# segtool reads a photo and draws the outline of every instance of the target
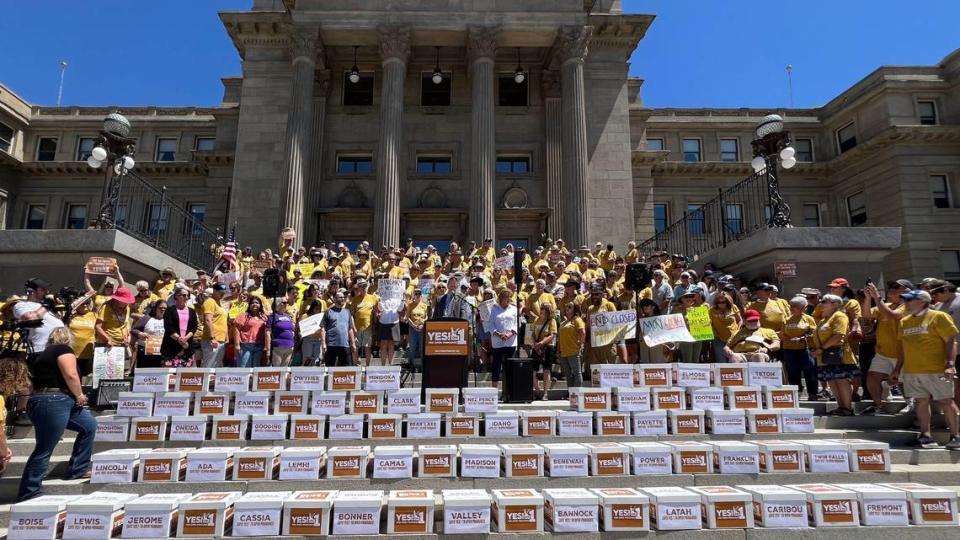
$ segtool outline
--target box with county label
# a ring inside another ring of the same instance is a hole
[[[782,365],[778,362],[747,362],[747,385],[750,386],[760,387],[765,386],[778,387],[783,385],[783,374]]]
[[[690,487],[689,490],[700,495],[703,519],[708,529],[748,529],[754,527],[754,515],[752,501],[752,497],[749,493],[733,488],[725,486],[708,486],[704,487]]]
[[[698,530],[702,528],[702,515],[699,495],[679,487],[650,487],[639,490],[650,498],[650,518],[652,527],[656,530],[664,531],[669,530]]]
[[[760,450],[757,445],[740,441],[712,441],[714,469],[718,474],[760,474],[759,456]]]
[[[434,513],[436,501],[433,490],[395,490],[389,492],[387,500],[387,534],[432,534],[434,527]]]
[[[271,415],[257,415],[251,417],[251,440],[270,440],[277,441],[286,439],[288,431],[289,415],[285,414],[275,414]]]
[[[602,388],[625,387],[634,386],[638,376],[636,366],[631,364],[597,364],[592,366],[591,372],[591,376],[593,384]]]
[[[97,430],[94,438],[95,442],[118,442],[127,441],[130,436],[130,418],[112,415],[97,416]]]
[[[163,393],[169,390],[174,372],[173,368],[139,368],[135,370],[133,377],[132,391],[137,392]]]
[[[233,502],[243,494],[239,492],[213,492],[196,494],[189,499],[180,503],[179,510],[177,537],[199,537],[208,538],[218,536],[226,536],[233,528],[234,516]]]
[[[237,537],[268,536],[275,536],[280,534],[284,502],[291,495],[291,491],[280,491],[276,492],[248,492],[234,502],[234,519],[232,536]]]
[[[753,500],[755,525],[765,528],[806,528],[808,524],[807,501],[805,493],[786,487],[771,485],[740,485],[736,487],[750,494]]]
[[[851,472],[847,445],[841,442],[824,440],[820,441],[811,440],[809,441],[794,441],[804,446],[806,472],[815,473],[846,473]]]
[[[463,408],[465,413],[497,413],[499,404],[498,389],[494,387],[470,387],[462,389],[463,401]]]
[[[440,438],[442,421],[441,413],[420,413],[418,414],[408,414],[406,417],[406,438],[422,438],[433,439]]]
[[[728,410],[762,409],[762,397],[761,388],[757,386],[750,386],[734,387],[730,386],[724,388],[725,394],[725,404]]]
[[[503,456],[502,469],[505,477],[509,478],[516,477],[542,477],[544,469],[544,448],[535,444],[500,444]]]
[[[600,519],[599,498],[596,494],[582,488],[543,489],[544,505],[544,522],[550,530],[557,533],[578,532],[598,532]]]
[[[330,391],[320,392],[314,391],[312,395],[311,404],[311,414],[316,415],[321,415],[334,417],[346,414],[347,400],[347,393],[343,391]]]
[[[668,431],[667,410],[656,410],[645,412],[632,412],[633,436],[652,436],[667,435]]]
[[[745,412],[739,408],[734,410],[709,410],[705,411],[705,422],[708,433],[718,435],[746,434],[746,419]]]
[[[148,417],[153,415],[154,394],[146,392],[119,392],[117,404],[116,415],[126,417]]]
[[[649,497],[634,489],[628,488],[594,488],[589,491],[599,496],[600,526],[602,530],[607,532],[624,531],[649,531]]]
[[[334,500],[332,514],[332,535],[376,535],[380,533],[380,524],[384,493],[380,490],[375,491],[339,491]]]
[[[280,454],[279,480],[318,480],[320,476],[327,450],[326,446],[317,446],[313,447],[286,447]]]
[[[186,452],[190,449],[176,448],[159,448],[140,452],[140,461],[139,482],[175,482],[184,477],[186,462]]]
[[[124,516],[121,537],[128,539],[157,538],[167,538],[175,535],[177,522],[176,515],[180,503],[188,499],[192,495],[185,493],[155,493],[142,496],[127,502],[124,507]]]
[[[589,450],[581,444],[575,443],[555,443],[543,445],[545,453],[544,471],[548,477],[584,477],[589,476]]]
[[[359,440],[363,438],[364,424],[364,414],[349,414],[335,417],[328,417],[328,438],[334,440]]]
[[[290,391],[309,391],[311,392],[324,390],[324,386],[326,375],[326,369],[323,367],[291,367],[290,372]]]
[[[544,499],[540,494],[531,489],[508,489],[504,490],[494,489],[492,493],[493,502],[492,507],[492,515],[494,530],[501,533],[518,533],[543,532]]]
[[[279,465],[279,455],[282,447],[247,447],[234,452],[233,480],[273,480]]]
[[[319,440],[325,438],[327,420],[327,416],[315,414],[303,415],[294,414],[290,416],[289,438],[293,440]]]
[[[699,388],[711,386],[712,365],[708,364],[688,363],[678,363],[673,365],[674,379],[674,385],[678,387],[687,388]]]
[[[376,446],[373,450],[373,478],[390,478],[394,479],[405,478],[413,478],[413,472],[414,451],[412,445],[400,445],[398,446]]]
[[[612,387],[613,408],[618,411],[625,412],[643,412],[651,410],[650,388],[646,387],[621,387]]]
[[[561,437],[589,437],[593,436],[594,430],[594,413],[589,412],[567,411],[557,411],[557,435]]]
[[[801,484],[785,486],[806,494],[810,524],[816,527],[856,527],[860,525],[857,494],[852,491],[825,484]]]
[[[415,414],[420,413],[421,407],[420,388],[402,388],[398,390],[387,392],[385,400],[385,408],[387,413],[392,414]]]
[[[124,504],[139,497],[135,494],[106,492],[95,492],[74,499],[66,504],[66,518],[62,538],[66,540],[91,539],[106,540],[118,535],[122,527],[124,516]]]
[[[189,392],[166,392],[155,395],[154,404],[154,415],[159,416],[164,416],[179,417],[191,415],[191,406],[193,402],[193,394]]]
[[[208,437],[211,415],[205,415],[195,416],[191,415],[185,415],[181,416],[171,416],[169,422],[170,430],[169,441],[190,441],[197,442],[205,440]]]
[[[401,366],[370,366],[366,368],[365,375],[364,388],[368,391],[394,391],[400,389],[401,383]]]
[[[319,491],[298,491],[293,493],[284,503],[282,534],[286,536],[327,536],[330,531],[330,513],[333,501],[338,491],[334,490],[323,490]]]
[[[238,448],[234,447],[204,447],[189,450],[186,455],[186,474],[185,481],[190,482],[218,482],[225,481],[232,476],[234,455]]]
[[[667,475],[672,474],[672,447],[662,443],[654,442],[628,442],[624,445],[628,448],[631,456],[632,470],[632,475]]]
[[[276,391],[274,394],[274,414],[279,415],[283,414],[287,415],[292,414],[307,414],[310,403],[310,392],[306,391]]]
[[[216,369],[214,376],[213,387],[215,392],[244,392],[249,391],[252,379],[252,368],[227,368],[221,367]]]
[[[630,452],[628,447],[620,443],[608,442],[601,442],[597,443],[583,443],[590,453],[590,467],[591,475],[596,476],[624,476],[629,475],[630,468],[629,461]]]
[[[499,437],[511,438],[518,437],[520,432],[520,427],[519,412],[512,410],[500,410],[502,411],[484,413],[484,435],[487,437]]]
[[[724,410],[724,389],[717,387],[691,387],[686,389],[686,397],[688,408],[692,410],[706,411],[711,410]]]
[[[139,457],[140,451],[136,449],[113,449],[95,454],[91,457],[92,465],[90,484],[129,483],[134,481],[139,467]]]
[[[264,391],[254,392],[239,392],[234,394],[234,414],[239,415],[269,415],[271,402],[273,393]]]
[[[443,511],[443,534],[486,534],[490,533],[491,517],[491,497],[484,489],[446,489],[442,491]]]
[[[11,540],[54,540],[62,534],[66,512],[66,503],[76,499],[76,495],[44,495],[33,499],[13,504],[10,510],[7,538]]]
[[[906,493],[900,490],[873,484],[834,483],[835,487],[849,490],[856,493],[860,514],[860,524],[867,526],[905,526],[909,524],[909,511]]]
[[[911,523],[915,525],[958,525],[957,494],[954,490],[914,483],[885,483],[880,485],[904,491],[907,495],[910,513]]]

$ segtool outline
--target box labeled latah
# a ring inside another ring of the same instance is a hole
[[[320,491],[296,491],[284,501],[282,534],[292,536],[307,536],[328,535],[330,531],[330,516],[332,504],[337,492],[333,490],[324,490]]]
[[[270,413],[270,406],[273,392],[261,391],[256,392],[239,392],[235,394],[234,401],[234,414],[241,415],[266,415]]]
[[[590,451],[584,446],[577,443],[556,443],[543,445],[545,454],[544,467],[545,474],[550,477],[584,477],[589,476]]]
[[[443,509],[443,534],[486,534],[490,533],[491,515],[491,497],[484,489],[446,489],[442,491]]]
[[[251,429],[251,440],[285,440],[287,437],[287,429],[289,421],[289,415],[285,414],[276,414],[272,415],[260,415],[252,416],[250,421]]]
[[[860,525],[857,496],[855,492],[826,484],[802,484],[785,486],[800,491],[806,495],[810,525],[817,527],[855,527]]]
[[[740,409],[762,409],[762,395],[761,388],[757,386],[747,386],[735,387],[730,386],[724,387],[725,393],[725,404],[727,409],[731,410]]]
[[[140,468],[138,482],[173,482],[178,481],[182,478],[185,471],[187,449],[167,448],[140,451]]]
[[[314,447],[288,447],[280,452],[280,463],[278,476],[279,480],[315,480],[319,479],[327,449],[324,445]]]
[[[398,365],[392,366],[370,366],[366,368],[364,387],[367,391],[392,391],[400,389],[401,383],[401,367]]]
[[[180,503],[190,498],[191,494],[181,493],[154,493],[138,497],[124,504],[124,517],[121,534],[122,538],[134,539],[153,538],[166,538],[175,536],[177,520],[176,515]]]
[[[535,444],[501,444],[500,447],[503,455],[502,466],[503,475],[508,478],[513,477],[542,477],[544,469],[544,448]]]
[[[460,476],[464,478],[496,478],[500,476],[501,462],[501,450],[497,445],[477,444],[459,444],[460,458]]]
[[[690,363],[678,363],[673,365],[674,377],[674,385],[679,387],[690,388],[701,388],[711,386],[712,365],[708,364]]]
[[[177,530],[177,537],[202,537],[207,538],[224,536],[233,529],[233,503],[243,494],[239,492],[214,492],[210,493],[199,493],[180,503]]]
[[[395,439],[402,437],[402,415],[396,414],[371,414],[367,416],[367,437],[373,439]]]
[[[631,416],[629,412],[609,411],[595,412],[595,418],[596,434],[600,436],[627,436],[631,434]]]
[[[520,412],[521,418],[521,432],[524,437],[540,436],[549,437],[555,435],[556,415],[557,411],[551,410],[525,410]]]
[[[747,423],[748,433],[758,434],[759,433],[768,434],[781,433],[781,414],[780,410],[746,409]]]
[[[746,434],[746,419],[745,412],[739,408],[733,410],[709,410],[705,411],[705,423],[707,431],[712,434]]]
[[[204,392],[197,395],[194,404],[193,415],[226,415],[230,413],[230,407],[231,397],[228,393],[214,392]]]
[[[246,447],[235,452],[234,459],[233,480],[271,480],[275,477],[279,464],[279,457],[282,447]]]
[[[655,436],[666,435],[668,431],[667,410],[656,410],[658,411],[640,412],[636,412],[632,413],[633,433],[634,436]]]
[[[673,473],[672,461],[673,448],[665,444],[656,442],[628,442],[623,444],[629,449],[633,475],[668,475]]]
[[[284,367],[261,367],[253,371],[253,384],[252,389],[255,391],[269,391],[273,392],[287,390],[288,377],[290,368]]]
[[[363,438],[364,418],[364,414],[351,414],[334,417],[328,417],[328,438],[334,440],[358,440]]]
[[[600,512],[599,498],[595,493],[582,488],[555,488],[543,490],[544,504],[544,521],[548,528],[554,532],[560,533],[573,532],[599,532]]]
[[[590,470],[592,476],[624,476],[630,474],[630,451],[628,447],[622,444],[610,442],[601,442],[599,443],[583,443],[590,453]]]
[[[248,429],[249,417],[245,415],[214,415],[212,418],[212,427],[211,436],[212,440],[222,440],[237,441],[246,440],[248,436]]]
[[[307,367],[299,366],[290,368],[290,391],[305,391],[314,392],[323,391],[325,388],[326,368],[318,366]]]
[[[667,411],[671,432],[676,435],[696,435],[705,433],[705,413],[701,410],[682,410],[672,409]]]
[[[421,408],[421,392],[419,388],[402,388],[398,390],[387,392],[385,399],[385,409],[388,414],[416,414],[420,412]]]
[[[631,364],[595,364],[591,366],[591,375],[594,385],[602,388],[625,387],[629,387],[634,386],[637,375],[637,370],[635,365]]]
[[[325,438],[327,418],[326,416],[316,414],[304,415],[295,415],[290,416],[290,422],[289,433],[290,439],[297,440],[317,440]]]
[[[457,445],[420,445],[417,452],[418,466],[418,477],[456,477]]]
[[[447,437],[467,437],[474,438],[479,437],[480,431],[480,424],[481,422],[479,413],[474,414],[458,413],[454,413],[444,415],[446,419],[446,429],[445,433]]]
[[[161,394],[157,394],[154,399],[154,414],[157,416],[186,416],[190,414],[193,394],[189,392],[166,392]]]
[[[687,408],[691,410],[699,410],[703,411],[710,410],[724,410],[724,390],[719,387],[691,387],[686,389],[686,394]]]
[[[171,368],[137,368],[133,375],[132,392],[147,392],[155,394],[167,392],[170,388],[170,384],[173,379],[175,370]]]
[[[440,438],[442,421],[440,413],[420,413],[418,414],[408,414],[406,418],[406,438]]]
[[[154,417],[139,417],[131,419],[130,440],[140,442],[158,442],[166,440],[167,427],[168,423],[167,417],[163,416],[156,416]]]
[[[624,531],[644,531],[649,530],[649,497],[634,489],[628,488],[594,488],[589,491],[599,496],[600,524],[600,529],[607,532]]]
[[[345,446],[343,447],[332,447],[327,450],[327,471],[326,475],[328,479],[349,479],[366,478],[368,461],[370,452],[370,446]]]
[[[785,385],[781,386],[763,386],[762,389],[765,409],[794,409],[800,406],[798,391],[798,387],[794,385]]]
[[[750,494],[753,501],[755,526],[766,528],[806,528],[808,524],[808,516],[806,500],[806,494],[791,488],[773,485],[739,485],[738,488]]]
[[[154,394],[146,392],[127,392],[119,392],[116,411],[116,416],[127,417],[148,417],[153,415]]]
[[[466,387],[462,389],[463,401],[463,410],[467,413],[497,413],[499,405],[499,390],[495,387]]]
[[[719,387],[738,387],[748,385],[747,366],[741,363],[717,363],[713,365],[714,374],[713,379],[713,385]]]
[[[636,386],[653,387],[671,386],[673,381],[672,364],[638,364],[639,376],[639,380]]]
[[[639,490],[650,498],[650,519],[653,530],[697,530],[702,528],[702,517],[699,494],[687,490],[679,487],[652,487]]]
[[[706,474],[713,473],[713,448],[710,444],[695,442],[669,442],[668,444],[673,450],[673,454],[674,472],[678,474]]]
[[[810,440],[808,441],[796,441],[804,446],[805,471],[813,473],[846,473],[852,471],[848,453],[848,446],[842,442],[823,440]]]
[[[678,387],[654,387],[652,390],[652,401],[654,410],[686,410],[685,389]]]
[[[932,487],[927,485],[915,483],[885,483],[880,485],[900,490],[906,493],[909,505],[911,524],[916,525],[958,525],[957,496],[956,491],[939,487]]]
[[[130,429],[131,419],[127,417],[121,417],[114,415],[97,416],[97,430],[94,438],[95,442],[118,442],[127,441],[130,436]]]
[[[651,404],[650,389],[647,387],[618,386],[612,388],[612,395],[613,409],[623,412],[642,412],[651,410]]]
[[[433,534],[434,525],[435,498],[433,490],[399,490],[390,491],[387,500],[387,534]]]
[[[336,535],[376,535],[380,533],[380,525],[383,502],[383,491],[341,491],[336,494],[333,505],[332,516],[332,527],[331,534]]]
[[[589,412],[567,411],[558,411],[556,423],[557,431],[557,435],[563,437],[573,437],[577,436],[584,437],[589,437],[593,435],[594,431],[594,413]]]
[[[350,414],[381,414],[383,411],[383,392],[377,391],[355,391],[350,393],[349,400],[349,406]]]
[[[175,390],[179,392],[201,393],[209,391],[214,372],[214,368],[177,368],[175,375]]]
[[[429,413],[434,413],[449,414],[458,412],[459,408],[459,400],[460,392],[458,388],[426,388],[425,393],[425,411]]]
[[[723,486],[688,487],[691,492],[699,494],[701,501],[701,508],[704,522],[709,529],[750,529],[754,527],[754,514],[751,494],[731,487]]]
[[[484,413],[484,433],[486,437],[507,438],[518,437],[520,433],[520,419],[518,411],[508,410],[499,410],[501,411]]]
[[[251,491],[238,498],[234,503],[234,518],[232,536],[239,537],[264,536],[275,536],[280,535],[284,502],[292,493],[288,491],[268,492],[261,492]]]
[[[11,540],[53,540],[59,537],[62,533],[66,516],[66,503],[76,500],[76,495],[44,495],[14,504],[10,508],[7,538]]]
[[[310,393],[307,391],[276,391],[274,397],[274,414],[307,414],[310,402]]]
[[[735,441],[712,441],[713,453],[714,471],[720,474],[758,474],[760,470],[760,450],[758,446],[747,442]]]
[[[124,520],[124,506],[126,502],[131,501],[137,498],[136,494],[105,492],[96,492],[89,494],[83,495],[66,504],[66,518],[62,538],[66,540],[89,539],[107,540],[119,534]]]
[[[879,442],[860,439],[845,439],[835,441],[844,444],[848,447],[848,455],[851,468],[851,472],[889,472],[891,464],[889,453],[889,444]]]
[[[362,367],[350,366],[348,367],[331,367],[327,369],[327,389],[331,391],[347,391],[351,392],[361,390],[362,378]]]
[[[232,477],[234,455],[238,448],[232,447],[204,447],[189,450],[186,455],[186,468],[185,481],[190,482],[220,482],[228,480]]]
[[[228,368],[220,367],[215,370],[213,386],[214,392],[244,392],[249,391],[252,379],[252,370],[249,368]]]
[[[413,478],[413,472],[414,453],[412,445],[403,445],[399,446],[376,446],[373,450],[373,478]]]
[[[761,472],[770,473],[801,473],[805,471],[805,453],[804,446],[798,442],[774,440],[761,440],[754,443],[759,448],[759,462]]]
[[[339,416],[346,414],[347,406],[347,393],[343,391],[332,391],[320,392],[314,391],[312,395],[310,412],[315,415],[334,416]]]
[[[492,494],[493,502],[492,507],[494,531],[502,533],[543,532],[543,519],[544,501],[542,496],[532,489],[511,489],[503,490],[493,489]]]
[[[747,386],[764,387],[762,386],[777,387],[783,385],[783,370],[780,362],[747,362]]]
[[[901,490],[873,484],[837,483],[832,485],[838,488],[849,490],[857,494],[857,500],[860,512],[860,524],[866,526],[906,526],[910,523],[909,508],[906,493]]]
[[[140,451],[136,449],[112,449],[94,454],[91,458],[92,462],[90,484],[129,483],[134,481],[138,473]]]

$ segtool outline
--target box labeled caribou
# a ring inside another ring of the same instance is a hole
[[[344,391],[332,391],[320,392],[314,391],[312,395],[310,413],[315,415],[338,416],[346,414],[347,404],[347,393]]]
[[[387,392],[385,400],[385,409],[388,414],[416,414],[420,412],[421,408],[420,388],[402,388],[398,390]]]
[[[294,367],[290,368],[290,391],[307,391],[312,392],[325,390],[326,368],[317,366],[318,367]]]
[[[121,534],[122,538],[134,539],[153,538],[166,538],[175,536],[177,520],[176,515],[180,503],[188,499],[192,495],[183,493],[155,493],[142,496],[125,503],[124,508],[124,517]]]
[[[676,435],[696,435],[705,433],[705,413],[701,410],[691,410],[689,411],[672,409],[668,411],[668,416],[671,432]]]
[[[62,533],[66,516],[66,504],[76,499],[76,495],[43,495],[38,497],[14,504],[10,507],[10,511],[7,538],[11,540],[53,540],[59,537]]]
[[[317,480],[320,476],[327,448],[322,446],[314,447],[288,447],[281,451],[278,478],[282,480]]]
[[[249,417],[245,415],[214,415],[212,418],[212,430],[211,435],[213,440],[221,440],[238,441],[247,439]]]
[[[494,531],[501,533],[543,532],[544,528],[543,523],[544,501],[542,496],[532,489],[509,489],[503,490],[493,489],[492,494],[493,502],[492,506]]]
[[[173,482],[178,481],[182,478],[185,471],[187,449],[167,448],[140,451],[140,465],[138,482]]]
[[[349,403],[350,407],[350,414],[362,415],[365,414],[379,414],[383,412],[383,392],[377,391],[366,392],[354,391],[350,393]]]
[[[456,477],[457,448],[456,445],[420,445],[418,448],[418,477]]]
[[[307,414],[311,394],[307,391],[276,391],[274,398],[274,414]]]
[[[334,500],[332,514],[332,535],[376,535],[380,533],[380,525],[383,502],[383,491],[339,491]]]
[[[696,530],[702,527],[702,517],[699,495],[685,489],[677,487],[652,487],[639,490],[650,498],[650,519],[652,527],[656,530]]]
[[[325,435],[327,417],[322,415],[313,414],[307,415],[300,415],[294,414],[290,418],[289,438],[295,440],[316,440],[323,439]]]
[[[459,401],[460,391],[456,388],[427,388],[425,392],[426,406],[425,410],[429,413],[451,414],[459,411]]]
[[[434,527],[435,496],[433,490],[400,490],[396,491],[390,491],[387,500],[387,534],[432,534]]]
[[[213,382],[213,387],[215,392],[245,392],[250,390],[252,375],[252,370],[249,368],[227,368],[221,367],[216,369]]]
[[[233,530],[233,504],[242,494],[238,492],[213,492],[211,493],[199,493],[180,503],[177,530],[177,537],[206,537],[225,536]]]
[[[397,366],[370,366],[366,368],[365,375],[364,388],[368,391],[394,391],[400,389],[401,383],[401,368],[398,364]]]
[[[594,431],[594,413],[589,412],[567,411],[558,411],[556,423],[557,431],[557,435],[563,437],[589,437],[593,435]]]
[[[118,483],[129,483],[134,481],[139,467],[139,449],[113,449],[94,454],[91,459],[92,462],[90,484]]]
[[[119,534],[123,523],[124,515],[124,504],[138,497],[134,494],[106,492],[95,492],[90,494],[83,495],[66,504],[66,517],[62,538],[71,540],[88,539],[107,540]]]
[[[259,368],[254,372],[253,379],[253,391],[269,391],[273,392],[286,390],[288,380],[289,368],[281,367],[266,367]]]
[[[543,489],[544,503],[544,522],[549,529],[556,533],[575,532],[599,532],[600,513],[599,498],[595,493],[582,488]]]
[[[749,493],[728,486],[689,487],[688,490],[700,495],[702,517],[705,525],[710,529],[749,529],[754,527],[754,519],[752,497]]]
[[[505,477],[542,477],[544,470],[544,448],[535,444],[502,444],[500,447],[503,456],[502,465],[502,470]]]
[[[817,527],[855,527],[860,525],[857,494],[852,491],[825,484],[802,484],[785,486],[800,491],[806,495],[810,525]]]
[[[234,395],[234,414],[239,415],[266,415],[270,413],[270,405],[273,392],[260,391],[258,392],[239,392]]]
[[[443,510],[443,534],[486,534],[490,533],[491,515],[491,497],[484,489],[449,489],[442,490]]]
[[[407,445],[399,446],[378,446],[373,448],[373,478],[389,478],[396,479],[413,477],[413,469],[414,455],[413,446]]]
[[[653,436],[666,435],[668,431],[667,410],[656,410],[658,411],[640,412],[636,412],[632,413],[633,427],[632,431],[634,436]]]
[[[289,536],[309,536],[328,535],[330,531],[330,512],[337,491],[324,490],[322,491],[297,491],[285,500],[283,517],[282,534]]]
[[[234,454],[238,449],[234,447],[204,447],[189,450],[186,455],[186,471],[185,480],[189,482],[220,482],[228,480],[232,476]]]
[[[517,411],[505,410],[500,411],[484,413],[484,433],[486,437],[496,437],[500,438],[505,437],[510,438],[519,436],[520,430],[520,425],[519,414]],[[559,429],[559,419],[558,421],[558,431]]]
[[[463,401],[463,410],[467,413],[497,413],[499,404],[498,389],[493,387],[467,387],[462,389]]]
[[[673,365],[674,377],[674,382],[675,386],[689,388],[701,388],[711,386],[712,365],[708,364],[688,363],[678,363]]]
[[[672,463],[672,448],[664,443],[652,442],[628,442],[623,444],[628,448],[630,454],[632,471],[632,475],[667,475],[672,474],[673,470]]]
[[[130,440],[135,441],[158,442],[166,440],[167,426],[167,417],[156,416],[154,417],[140,417],[131,419]]]
[[[761,440],[754,443],[759,448],[759,464],[761,472],[768,473],[801,473],[805,471],[805,449],[802,443],[797,442],[774,440]]]
[[[130,427],[131,419],[126,417],[121,417],[114,415],[97,416],[97,430],[94,438],[96,442],[118,442],[127,441],[130,436]]]
[[[146,392],[119,392],[116,411],[116,416],[129,417],[148,417],[153,414],[154,394]]]
[[[630,470],[630,466],[629,462],[630,456],[629,448],[622,444],[610,442],[601,442],[599,443],[583,443],[590,453],[590,467],[591,475],[596,476],[624,476],[629,474]]]
[[[767,528],[804,528],[808,526],[808,518],[806,494],[791,488],[773,485],[742,485],[737,487],[751,495],[753,503],[754,522],[756,526]]]
[[[402,434],[402,415],[396,414],[371,414],[367,416],[367,437],[373,439],[393,439],[400,438]]]
[[[612,397],[614,410],[625,412],[642,412],[651,410],[650,388],[645,387],[619,386],[612,388]]]
[[[464,478],[496,478],[500,476],[501,464],[501,450],[497,445],[477,444],[459,444],[460,456],[460,476]]]
[[[857,500],[860,512],[860,524],[867,526],[906,526],[910,523],[909,508],[906,493],[901,490],[873,484],[857,484],[837,483],[831,485],[854,492],[857,496]]]
[[[712,441],[713,451],[713,461],[714,471],[720,474],[758,474],[760,470],[760,450],[757,445],[739,441]]]
[[[332,367],[327,369],[327,389],[333,391],[347,391],[351,392],[360,390],[362,381],[362,368],[358,367]]]
[[[649,530],[649,497],[634,489],[628,488],[595,488],[590,490],[599,497],[600,522],[600,529],[608,532],[623,531],[644,531]]]
[[[341,416],[328,418],[329,439],[338,440],[358,440],[363,438],[364,414],[350,414]]]
[[[251,429],[251,440],[283,440],[287,438],[287,428],[289,421],[289,415],[285,414],[276,414],[272,415],[262,415],[252,416],[250,421]]]
[[[584,445],[576,443],[543,444],[545,455],[544,470],[548,477],[585,477],[589,475],[590,452]]]
[[[270,492],[259,492],[253,491],[245,494],[234,502],[233,531],[231,536],[240,537],[265,536],[275,536],[280,535],[284,502],[292,493],[288,491]]]
[[[346,446],[342,447],[332,447],[327,450],[327,479],[358,479],[366,478],[368,462],[370,451],[370,446]]]
[[[916,525],[958,525],[957,494],[954,490],[914,483],[886,483],[880,485],[900,490],[906,493],[911,524]]]
[[[674,472],[680,474],[702,474],[713,473],[713,447],[708,444],[696,442],[671,442],[667,443],[672,449],[674,468]]]
[[[234,459],[233,480],[273,480],[279,465],[279,454],[283,447],[246,447],[235,452]]]
[[[190,414],[190,408],[192,401],[192,394],[188,392],[166,392],[161,394],[157,394],[154,399],[154,414],[157,416],[186,416]]]

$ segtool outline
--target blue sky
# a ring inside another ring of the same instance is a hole
[[[755,0],[624,0],[625,12],[656,14],[657,18],[632,58],[631,75],[647,79],[642,90],[646,105],[656,107],[774,107],[790,105],[785,65],[793,64],[794,104],[799,107],[822,105],[882,64],[934,64],[960,45],[960,0],[810,0],[779,3]],[[72,0],[7,0],[0,18],[0,34],[7,45],[0,59],[0,80],[31,103],[52,104],[56,103],[60,60],[68,61],[63,103],[86,105],[216,105],[221,99],[220,77],[239,74],[239,58],[217,16],[217,10],[246,9],[252,0],[97,0],[91,3]],[[117,36],[120,45],[111,48],[109,36]]]

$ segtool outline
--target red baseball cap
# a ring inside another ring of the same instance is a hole
[[[849,283],[847,279],[838,277],[833,280],[829,285],[831,287],[845,287],[849,286]]]
[[[743,318],[747,321],[756,320],[760,320],[762,315],[756,310],[746,310]]]

